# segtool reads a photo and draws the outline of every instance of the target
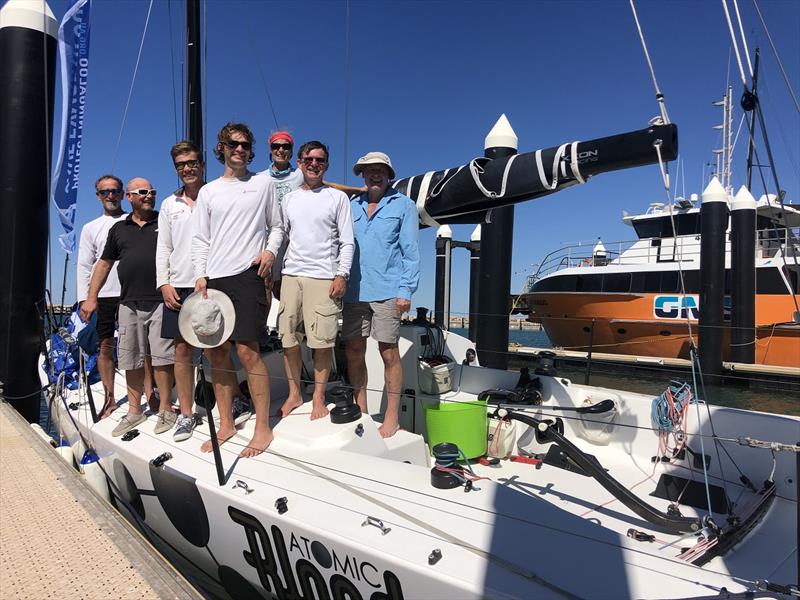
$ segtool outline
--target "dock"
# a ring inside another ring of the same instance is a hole
[[[685,359],[592,352],[591,359],[593,363],[620,367],[634,366],[656,370],[691,371],[691,361]],[[723,360],[723,375],[746,377],[761,377],[784,382],[793,387],[800,389],[800,368],[766,365],[737,363]],[[512,345],[508,348],[509,354],[532,358],[541,351],[547,351],[555,353],[556,359],[568,364],[584,365],[589,359],[589,353],[585,351],[577,351],[554,348],[541,348]]]
[[[509,317],[509,330],[514,330],[537,331],[542,329],[541,324],[528,321],[526,317]],[[469,327],[470,320],[468,316],[449,316],[449,328],[461,328],[465,329]],[[434,318],[432,322],[436,322]]]
[[[58,455],[9,404],[0,401],[0,559],[0,595],[4,600],[52,598],[69,599],[105,598],[136,599],[157,599],[162,598],[196,600],[204,597],[107,502],[95,494],[77,471],[61,459]]]

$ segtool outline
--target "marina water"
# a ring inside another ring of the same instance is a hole
[[[758,375],[754,375],[749,386],[743,377],[741,382],[722,386],[707,386],[705,395],[708,402],[712,404],[779,414],[800,415],[800,401],[796,392],[791,390],[787,384],[763,379]],[[613,366],[605,364],[594,363],[591,372],[590,385],[621,389],[647,394],[662,394],[671,378],[692,383],[692,372],[666,369],[656,372],[651,366],[641,367],[635,365]],[[523,347],[548,348],[553,347],[544,330],[524,330],[510,329],[509,342]],[[585,368],[573,366],[559,366],[558,374],[578,383],[584,383]],[[511,354],[508,368],[515,369],[531,365],[531,360],[526,356]],[[452,328],[451,332],[468,337],[468,329]]]

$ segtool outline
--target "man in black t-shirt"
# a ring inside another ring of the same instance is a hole
[[[81,304],[80,317],[88,321],[97,306],[97,297],[114,263],[119,261],[117,270],[121,285],[119,312],[118,366],[125,370],[128,395],[128,411],[111,434],[118,437],[146,420],[140,403],[144,385],[144,362],[146,356],[150,356],[160,397],[160,404],[155,433],[162,433],[174,427],[176,419],[171,403],[174,356],[174,340],[160,337],[163,309],[162,297],[156,287],[156,274],[155,261],[158,226],[158,213],[154,210],[156,192],[146,178],[134,178],[128,182],[126,195],[132,207],[133,212],[110,228],[105,248],[92,276],[87,299]]]

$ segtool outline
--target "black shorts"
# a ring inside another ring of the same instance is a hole
[[[96,331],[100,340],[114,338],[116,327],[117,316],[119,303],[119,297],[102,297],[97,299],[97,314]]]
[[[169,309],[164,303],[162,320],[161,337],[169,339],[176,339],[180,337],[178,321],[179,310],[175,310]],[[193,288],[176,288],[181,303],[183,303],[186,299],[194,290]]]
[[[257,275],[258,266],[254,266],[237,275],[209,280],[207,288],[220,290],[229,296],[233,304],[235,313],[235,325],[229,341],[252,342],[258,342],[266,326],[268,307],[265,284],[265,280]]]

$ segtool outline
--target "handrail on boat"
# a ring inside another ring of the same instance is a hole
[[[624,265],[638,265],[656,262],[671,261],[699,262],[700,252],[700,244],[699,235],[682,235],[668,238],[661,237],[643,238],[605,243],[605,255],[600,263],[592,251],[596,241],[592,241],[591,246],[585,242],[566,245],[548,253],[536,266],[535,271],[527,276],[521,294],[528,293],[539,279],[564,269],[587,266]],[[757,231],[756,259],[770,259],[782,252],[787,255],[800,255],[800,242],[798,242],[798,232],[788,228],[766,228]],[[633,248],[639,242],[645,242],[641,248]],[[653,240],[659,240],[659,244],[653,244]]]

